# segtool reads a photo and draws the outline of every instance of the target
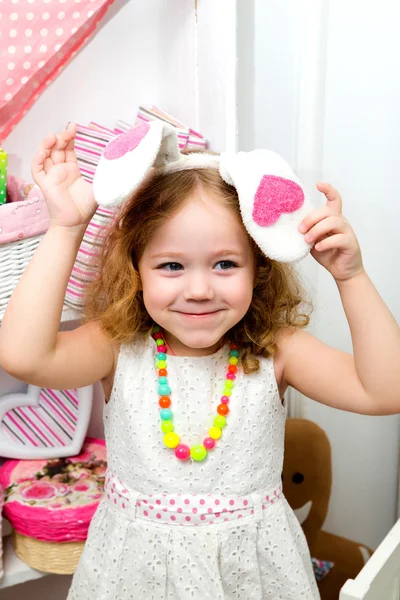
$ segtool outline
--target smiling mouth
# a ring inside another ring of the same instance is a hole
[[[215,310],[217,311],[213,311],[201,313],[188,313],[180,311],[176,311],[180,314],[187,317],[206,317],[214,315],[220,312],[219,310]]]

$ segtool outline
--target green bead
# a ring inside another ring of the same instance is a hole
[[[160,362],[160,360],[166,361],[167,355],[164,353],[160,352],[159,354],[158,352],[157,358]]]
[[[162,369],[166,368],[167,364],[165,360],[158,360],[157,363],[157,367],[158,369]]]
[[[154,325],[153,328],[153,333],[156,333],[160,331],[161,330],[160,326],[156,325]]]
[[[202,461],[206,458],[207,454],[207,452],[206,448],[202,445],[194,445],[190,450],[190,454],[192,459],[196,461]]]
[[[237,350],[231,350],[230,352],[230,356],[237,357],[239,357],[239,351]]]
[[[158,339],[157,338],[156,343],[157,346],[164,345],[164,340],[162,339]]]
[[[226,381],[225,379],[224,385],[226,388],[231,389],[234,387],[234,384],[232,380],[228,379]]]
[[[171,393],[171,389],[169,385],[167,384],[161,384],[159,385],[158,386],[158,394],[161,396],[167,396]]]
[[[173,422],[170,420],[163,420],[161,424],[161,429],[164,433],[168,433],[173,432],[174,428]]]
[[[232,390],[226,387],[224,387],[222,396],[223,395],[230,397],[232,394]]]
[[[225,417],[221,415],[217,415],[214,419],[214,424],[216,427],[221,429],[225,427],[226,425],[226,421]]]
[[[172,411],[168,408],[164,408],[159,411],[159,415],[162,420],[171,420],[173,416],[173,415]]]

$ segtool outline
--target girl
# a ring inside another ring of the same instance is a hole
[[[226,184],[215,168],[200,166],[169,172],[151,171],[118,213],[105,239],[97,279],[88,290],[87,323],[73,331],[58,333],[65,290],[84,231],[96,208],[92,187],[81,178],[73,147],[76,128],[72,124],[59,135],[49,135],[40,146],[32,166],[33,176],[45,196],[52,224],[11,298],[1,329],[0,362],[15,377],[38,386],[60,388],[81,387],[101,380],[106,398],[104,417],[108,462],[105,495],[91,523],[88,539],[69,593],[68,600],[188,599],[286,600],[319,598],[304,534],[281,491],[285,413],[283,397],[288,384],[314,400],[351,412],[381,415],[399,412],[400,365],[400,336],[398,326],[366,274],[355,234],[341,213],[341,198],[329,184],[317,184],[327,201],[325,206],[309,213],[297,227],[313,247],[312,256],[331,273],[337,284],[352,335],[354,357],[328,347],[303,330],[309,318],[302,313],[300,292],[290,268],[265,256],[243,226],[235,186]]]

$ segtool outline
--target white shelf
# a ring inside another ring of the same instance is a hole
[[[23,583],[27,581],[38,579],[48,574],[31,568],[17,557],[14,551],[11,541],[11,536],[5,536],[3,539],[3,563],[4,575],[0,582],[0,589],[2,589]]]
[[[78,310],[71,308],[67,306],[64,306],[62,313],[61,322],[63,323],[71,321],[79,320],[81,318],[81,314]]]

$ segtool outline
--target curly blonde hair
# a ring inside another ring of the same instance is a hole
[[[137,335],[148,336],[154,324],[144,305],[138,264],[146,246],[157,228],[177,212],[199,186],[233,210],[241,222],[239,203],[236,189],[224,182],[216,169],[193,169],[166,174],[151,173],[136,192],[116,214],[112,225],[105,233],[95,265],[97,276],[87,286],[85,296],[85,320],[99,322],[102,329],[112,340],[123,343],[130,343]],[[241,348],[241,360],[245,374],[259,370],[258,356],[272,357],[277,351],[276,337],[279,332],[286,328],[303,328],[309,323],[309,316],[306,312],[300,282],[292,267],[267,258],[249,236],[255,259],[255,282],[251,304],[245,316],[224,336]]]

